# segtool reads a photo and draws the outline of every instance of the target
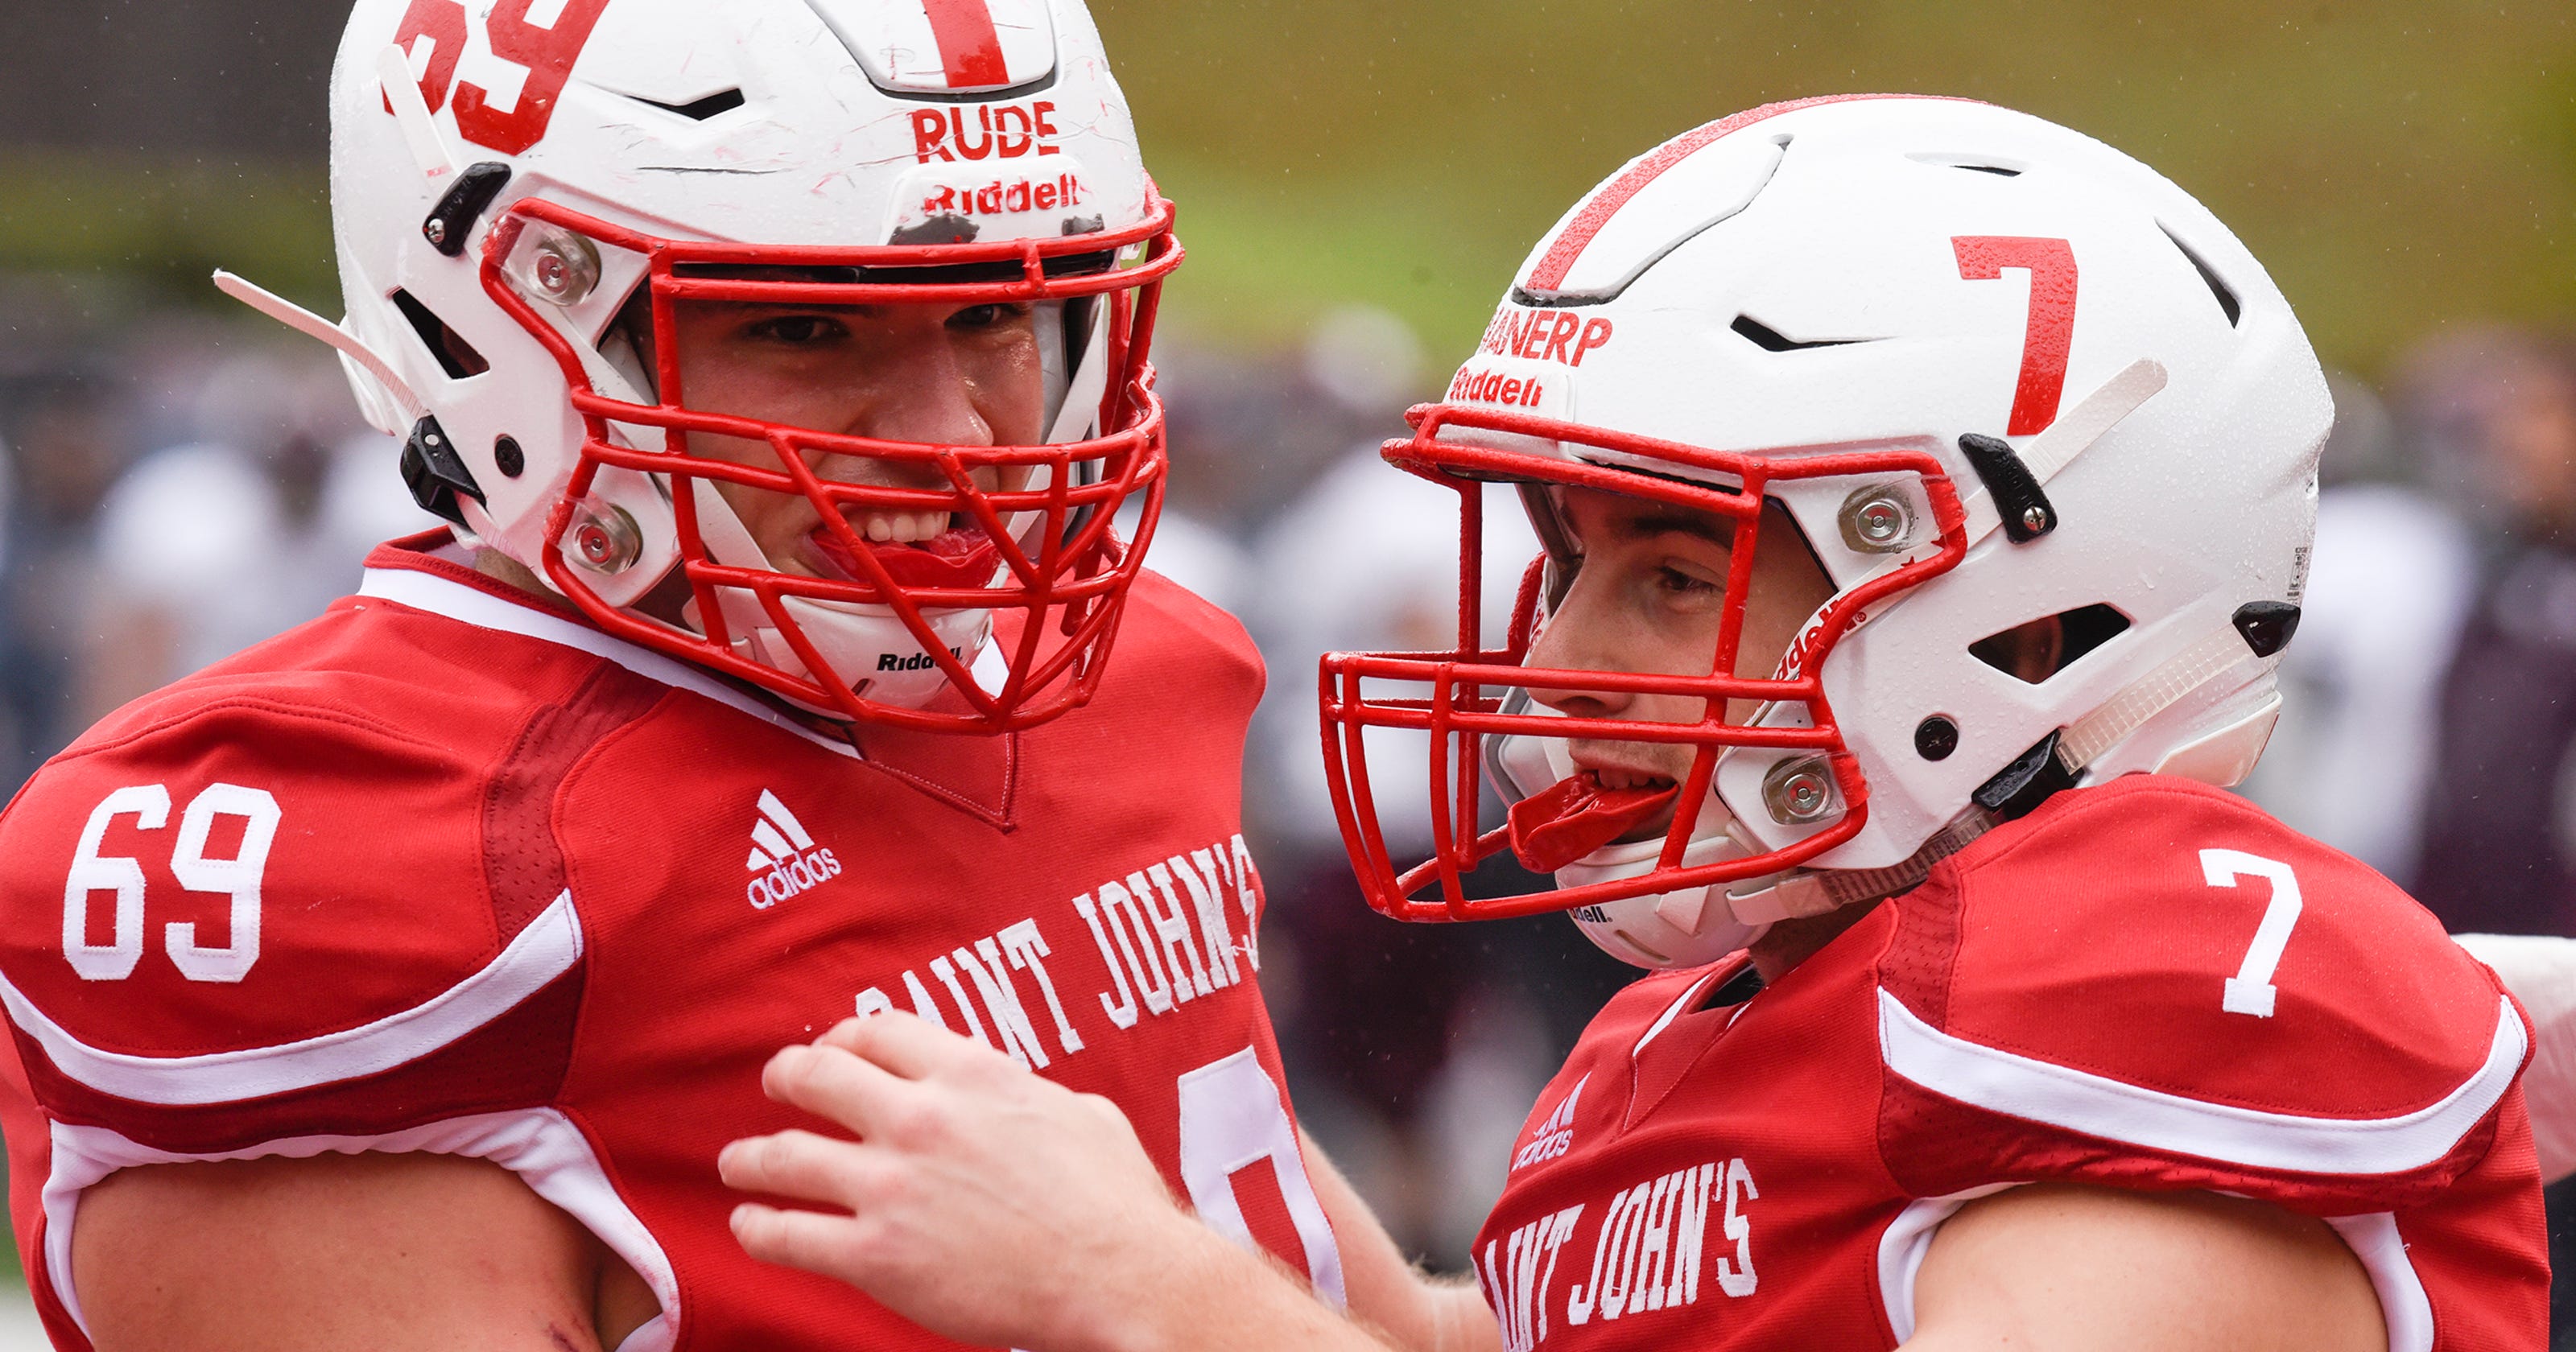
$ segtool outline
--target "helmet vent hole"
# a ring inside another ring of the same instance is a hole
[[[2204,258],[2181,240],[2169,226],[2164,226],[2160,221],[2159,225],[2167,237],[2193,266],[2218,302],[2231,327],[2239,326],[2242,312],[2241,300]]]
[[[2044,683],[2130,628],[2130,619],[2108,604],[2095,604],[2035,620],[1989,636],[1969,645],[1971,655],[2002,673],[2033,685]]]
[[[2020,176],[2023,171],[1998,165],[1961,163],[1953,166],[1958,169],[2009,178]]]
[[[629,96],[638,102],[693,121],[703,122],[745,106],[746,98],[741,89],[727,89],[684,104],[676,104],[635,96]]]
[[[1851,345],[1868,340],[1857,339],[1801,341],[1789,338],[1748,315],[1739,315],[1731,327],[1734,332],[1767,351],[1778,353]]]
[[[490,369],[489,362],[468,342],[405,290],[395,290],[390,298],[450,380],[462,380],[483,374]]]

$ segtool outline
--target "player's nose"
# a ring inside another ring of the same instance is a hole
[[[884,354],[871,382],[872,395],[854,409],[846,433],[874,440],[945,446],[977,447],[995,444],[993,429],[978,402],[979,389],[947,343],[935,339],[905,344],[896,351]]]
[[[1612,636],[1579,581],[1535,638],[1524,662],[1527,668],[1567,671],[1613,671],[1634,669],[1622,663]],[[1625,692],[1598,690],[1556,690],[1532,688],[1531,697],[1551,709],[1574,716],[1615,717],[1629,709],[1636,698]]]

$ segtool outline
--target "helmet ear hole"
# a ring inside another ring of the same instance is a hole
[[[407,291],[397,289],[388,297],[450,380],[462,380],[481,375],[490,370],[490,363],[465,339]]]
[[[1969,645],[1969,653],[1996,670],[2032,685],[2042,684],[2129,628],[2129,618],[2108,604],[2095,604],[2045,617],[1996,633]]]

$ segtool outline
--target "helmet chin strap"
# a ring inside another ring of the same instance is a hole
[[[1997,819],[1982,806],[1972,805],[1939,831],[1935,832],[1914,855],[1894,865],[1870,870],[1798,870],[1753,882],[1748,890],[1727,892],[1724,901],[1740,923],[1765,925],[1784,920],[1811,917],[1896,895],[1920,885],[1939,862],[1958,852],[1993,828]]]
[[[2036,795],[2022,792],[2043,774],[2059,787],[2079,782],[2085,771],[2160,714],[2237,671],[2246,661],[2270,662],[2254,656],[2233,624],[2214,631],[2128,686],[1990,782],[1967,807],[1906,860],[1883,868],[1866,870],[1802,869],[1725,896],[1738,921],[1760,923],[1817,915],[1894,896],[1921,884],[1934,866],[2003,822],[2030,810],[2047,796],[2044,786]],[[2267,703],[2257,718],[2274,707]]]

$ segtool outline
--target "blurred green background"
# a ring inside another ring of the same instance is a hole
[[[1858,89],[1953,93],[2008,103],[2093,133],[2165,170],[2237,228],[2298,305],[2328,362],[2367,375],[2434,323],[2470,318],[2555,319],[2576,303],[2576,5],[2423,0],[2046,4],[1999,0],[1587,0],[1099,0],[1095,7],[1196,260],[1174,287],[1173,311],[1193,338],[1251,346],[1288,335],[1334,302],[1366,298],[1413,319],[1441,365],[1472,341],[1522,252],[1579,193],[1637,151],[1699,122],[1770,99]],[[0,271],[71,273],[121,295],[212,301],[202,277],[220,261],[317,303],[334,297],[319,169],[321,82],[340,6],[207,0],[180,13],[135,7],[24,16],[0,63]]]

